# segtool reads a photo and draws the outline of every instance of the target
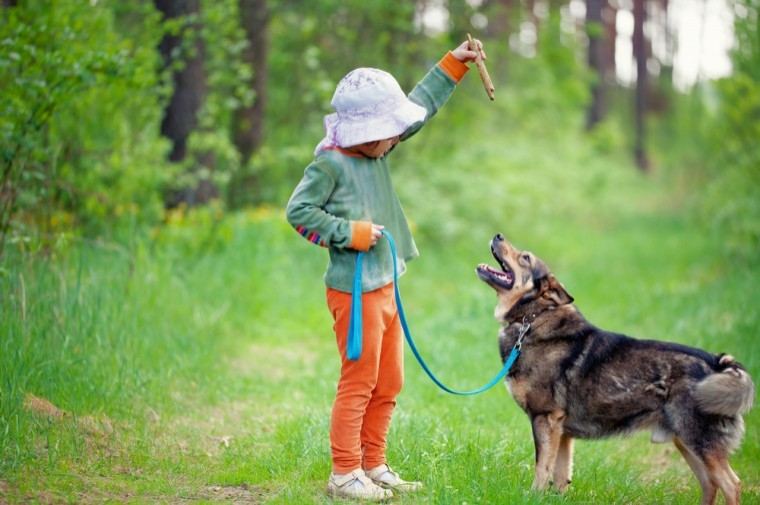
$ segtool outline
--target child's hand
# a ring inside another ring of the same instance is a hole
[[[382,231],[384,228],[384,226],[372,223],[371,238],[371,246],[372,246],[376,245],[378,241],[382,236]]]
[[[452,55],[460,61],[463,62],[470,62],[475,61],[477,55],[475,51],[470,50],[469,41],[465,40],[461,45],[451,51]],[[483,60],[487,57],[483,51],[483,46],[481,41],[477,39],[473,39],[474,42],[478,49]]]

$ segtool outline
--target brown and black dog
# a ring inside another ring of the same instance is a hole
[[[536,451],[534,489],[544,490],[550,482],[562,493],[571,481],[573,439],[596,439],[645,429],[652,430],[652,442],[673,441],[698,479],[702,490],[702,505],[713,504],[719,488],[729,505],[740,502],[740,481],[729,465],[728,456],[741,442],[744,432],[743,414],[752,407],[755,387],[744,367],[727,354],[714,355],[702,350],[678,344],[651,340],[641,340],[599,329],[588,322],[573,304],[573,299],[541,260],[531,253],[517,250],[500,233],[491,241],[491,251],[501,269],[482,264],[477,269],[478,277],[497,291],[498,301],[494,317],[504,325],[498,336],[502,360],[506,360],[519,338],[523,349],[506,378],[508,389],[515,400],[530,418]]]

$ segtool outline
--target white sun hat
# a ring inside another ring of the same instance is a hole
[[[363,143],[392,138],[403,133],[415,123],[423,121],[427,113],[425,108],[410,101],[392,75],[382,70],[371,68],[358,68],[346,75],[339,83],[333,96],[331,103],[336,112],[325,116],[324,121],[326,136],[316,148],[315,155],[327,146],[349,147]]]

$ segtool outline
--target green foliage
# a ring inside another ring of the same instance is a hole
[[[98,3],[49,1],[42,3],[32,3],[4,10],[6,21],[0,28],[4,58],[0,58],[0,69],[5,77],[0,84],[3,99],[0,127],[4,171],[3,185],[12,207],[2,215],[2,225],[7,225],[13,217],[13,241],[22,243],[41,239],[46,242],[62,230],[87,229],[103,231],[126,217],[130,221],[151,221],[160,211],[160,188],[167,175],[163,158],[166,146],[159,138],[155,126],[160,119],[161,88],[156,81],[157,54],[153,49],[160,34],[156,16],[140,4],[132,8],[132,13],[139,13],[144,24],[140,34],[124,38],[117,29],[114,12]]]
[[[204,63],[208,89],[208,94],[199,117],[200,133],[193,135],[189,142],[191,149],[197,153],[211,153],[214,157],[215,176],[220,178],[215,181],[220,188],[224,189],[233,174],[240,165],[239,155],[231,141],[232,115],[237,108],[251,104],[254,98],[254,91],[248,86],[254,71],[247,63],[242,62],[242,55],[248,45],[244,31],[239,22],[240,16],[237,0],[203,2],[201,32],[205,48]]]
[[[746,260],[757,261],[757,252],[760,248],[760,141],[760,71],[760,54],[757,50],[760,45],[760,32],[758,28],[758,15],[760,8],[756,0],[733,2],[736,14],[735,33],[740,43],[733,53],[734,72],[732,76],[720,80],[715,84],[718,100],[714,112],[708,116],[707,149],[708,173],[711,180],[705,192],[703,206],[704,220],[716,235],[725,236],[725,243],[729,251]]]
[[[760,247],[760,142],[760,123],[757,119],[760,115],[760,82],[743,73],[737,74],[718,83],[721,100],[719,113],[715,120],[713,133],[711,137],[713,152],[718,155],[711,157],[711,174],[713,179],[705,195],[705,208],[709,225],[720,235],[727,234],[726,244],[730,249],[746,259],[755,261]]]
[[[760,81],[760,47],[758,43],[760,36],[760,2],[756,0],[732,0],[728,3],[733,7],[734,17],[734,33],[738,43],[733,49],[733,62],[737,71],[750,76],[755,82]]]
[[[760,127],[757,119],[760,115],[760,76],[757,72],[757,49],[760,45],[760,37],[757,22],[759,5],[753,0],[732,2],[736,10],[735,31],[739,44],[731,54],[734,71],[732,75],[716,81],[699,83],[689,94],[672,94],[666,115],[650,116],[651,133],[649,137],[657,162],[675,187],[687,188],[683,203],[677,196],[673,197],[674,203],[689,205],[696,218],[696,225],[722,244],[724,255],[732,261],[753,263],[757,261],[760,248],[760,142]]]
[[[520,107],[515,112],[527,121],[534,121],[538,123],[527,125],[538,132],[550,128],[559,132],[573,132],[581,129],[582,114],[590,98],[590,86],[591,72],[581,64],[579,54],[581,46],[577,40],[561,40],[565,36],[561,33],[559,13],[553,12],[540,34],[538,45],[539,50],[535,58],[515,62],[513,66],[513,87],[517,94],[516,107]]]
[[[222,202],[226,200],[225,196],[228,191],[229,184],[240,167],[240,154],[232,142],[228,131],[216,128],[191,132],[188,141],[188,150],[190,154],[186,158],[183,163],[179,164],[182,169],[173,182],[173,186],[179,188],[196,187],[200,181],[207,180],[220,190]],[[199,166],[198,160],[203,160],[212,167]]]
[[[224,220],[224,211],[221,201],[215,200],[209,206],[188,208],[184,204],[166,212],[165,221],[162,225],[154,227],[151,234],[155,245],[166,247],[170,247],[182,257],[194,257],[207,253],[208,251],[224,249],[229,243],[232,238],[232,231],[228,222]]]

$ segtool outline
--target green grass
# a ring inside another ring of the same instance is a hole
[[[304,242],[286,225],[279,209],[263,209],[227,216],[213,226],[187,215],[126,249],[79,244],[41,261],[6,257],[0,291],[0,502],[171,502],[330,503],[323,490],[330,467],[328,432],[330,411],[339,367],[322,281],[327,252]],[[677,186],[673,168],[642,178],[629,164],[573,146],[573,138],[541,150],[518,136],[507,147],[481,140],[436,156],[435,145],[404,153],[395,165],[426,167],[415,171],[399,169],[395,176],[422,253],[399,283],[412,333],[428,364],[444,383],[456,389],[472,389],[485,383],[500,369],[493,292],[473,274],[477,263],[491,261],[487,243],[497,231],[543,258],[571,293],[581,311],[596,325],[640,337],[675,341],[737,356],[757,379],[760,375],[759,265],[735,262],[693,218],[683,194],[700,188]],[[696,503],[700,495],[696,480],[671,445],[649,445],[648,435],[576,444],[574,479],[567,495],[531,493],[533,447],[528,420],[501,384],[476,397],[454,397],[437,389],[407,351],[406,379],[389,436],[388,460],[405,475],[425,480],[425,491],[398,503]],[[760,503],[760,408],[746,416],[747,437],[731,463],[742,479],[744,503]],[[35,413],[23,406],[27,393],[46,399],[70,415],[60,420]]]

